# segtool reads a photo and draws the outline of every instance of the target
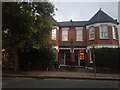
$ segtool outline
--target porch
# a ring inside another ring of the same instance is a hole
[[[62,48],[64,49],[60,49],[59,52],[59,67],[74,67],[72,66],[77,67],[85,67],[85,63],[87,58],[86,49],[80,48],[76,48],[78,49],[72,48],[75,50],[68,49]]]

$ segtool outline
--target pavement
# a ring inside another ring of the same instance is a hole
[[[63,71],[57,70],[59,71],[54,70],[50,71],[22,71],[17,74],[11,73],[7,73],[3,72],[2,75],[2,77],[8,77],[23,78],[31,78],[40,79],[44,79],[48,78],[51,79],[49,78],[54,79],[80,79],[95,80],[119,80],[120,82],[120,76],[119,74],[111,73],[96,73],[96,74],[95,76],[94,72],[87,69],[82,69],[78,71]]]

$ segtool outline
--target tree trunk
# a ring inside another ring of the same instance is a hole
[[[16,48],[14,51],[14,72],[17,73],[19,72],[19,68],[18,55],[18,50]]]

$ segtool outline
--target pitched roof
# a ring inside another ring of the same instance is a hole
[[[100,23],[107,22],[111,22],[116,24],[120,24],[118,22],[104,12],[100,9],[94,16],[90,19],[88,24]]]
[[[61,27],[66,27],[73,26],[78,27],[76,26],[81,26],[81,27],[86,25],[88,22],[89,21],[66,21],[64,22],[58,22],[58,25]]]
[[[52,17],[50,17],[52,16],[48,17],[53,25],[58,26],[58,22]]]
[[[76,26],[82,27],[86,25],[97,23],[101,23],[110,22],[117,24],[120,24],[118,22],[104,12],[100,9],[89,21],[75,21],[69,20],[71,21],[58,22],[58,26],[63,27],[68,27],[73,26],[78,27]]]

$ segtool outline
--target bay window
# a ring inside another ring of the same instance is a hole
[[[118,35],[117,28],[114,26],[112,26],[112,29],[113,39],[118,39]]]
[[[108,39],[108,26],[106,25],[100,25],[100,39]]]

